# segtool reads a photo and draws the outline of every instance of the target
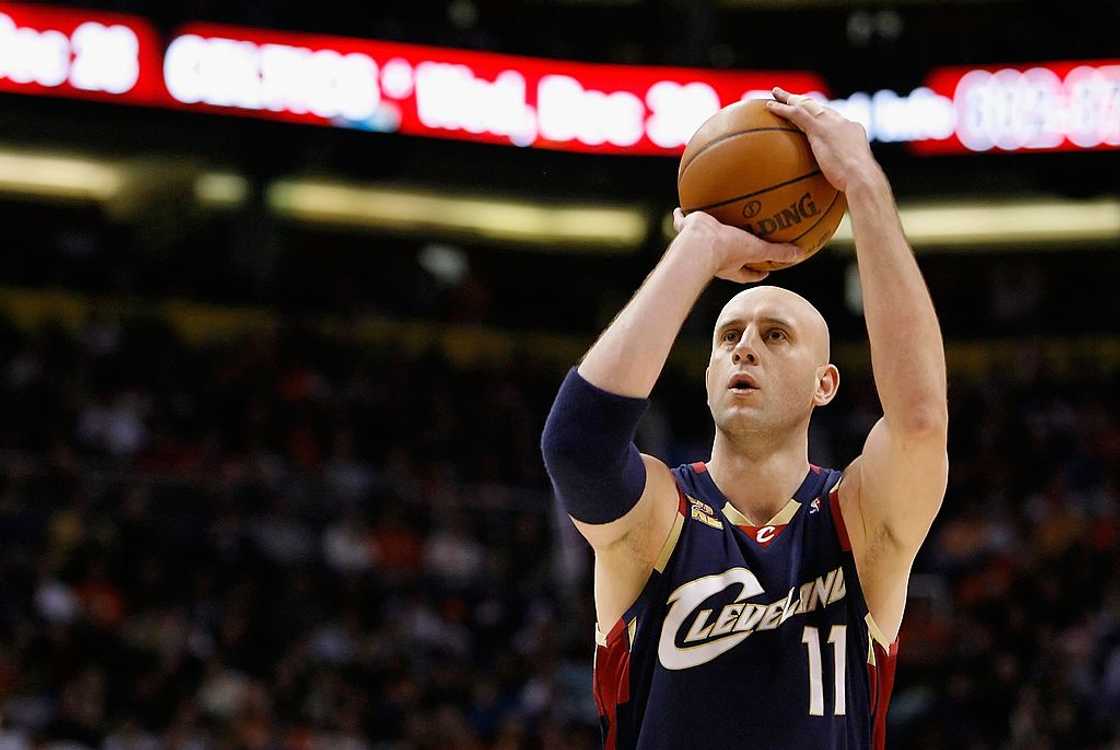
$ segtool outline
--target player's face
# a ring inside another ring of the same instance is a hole
[[[725,307],[717,320],[713,336],[712,352],[706,374],[708,403],[718,428],[730,434],[747,433],[794,427],[806,420],[814,407],[830,401],[838,381],[835,368],[828,364],[828,329],[817,311],[799,295],[777,287],[758,287],[736,296]]]

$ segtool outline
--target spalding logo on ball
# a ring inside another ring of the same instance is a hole
[[[698,210],[704,211],[723,223],[739,227],[767,241],[794,243],[804,251],[794,262],[761,264],[758,270],[775,270],[799,263],[816,253],[834,234],[846,210],[846,199],[824,177],[812,153],[805,134],[788,121],[770,112],[762,99],[728,105],[708,119],[694,134],[685,149],[678,171],[678,189],[680,205],[685,214]]]

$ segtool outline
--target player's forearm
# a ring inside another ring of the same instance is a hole
[[[946,371],[943,341],[933,304],[912,251],[902,231],[890,186],[882,172],[876,167],[871,174],[849,186],[847,196],[856,246],[865,318],[869,336],[874,376],[886,418],[895,430],[916,431],[943,426],[946,418]]]
[[[647,398],[661,373],[669,353],[683,323],[700,294],[714,276],[712,253],[705,240],[692,234],[686,229],[673,242],[637,292],[586,354],[578,368],[579,375],[594,385],[615,394],[639,398]]]
[[[542,455],[558,499],[573,518],[588,524],[606,524],[624,517],[640,499],[646,483],[645,467],[633,441],[638,422],[647,407],[649,394],[660,374],[679,329],[697,297],[713,276],[712,266],[704,261],[710,256],[700,237],[687,229],[681,232],[627,305],[588,352],[575,373],[568,374],[554,402],[542,434]]]

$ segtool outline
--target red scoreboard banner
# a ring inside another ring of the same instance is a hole
[[[1120,147],[1120,60],[1105,61],[1069,61],[1007,66],[941,68],[933,71],[927,79],[927,87],[950,100],[954,106],[955,125],[953,135],[941,140],[924,140],[913,144],[918,153],[1013,151],[1082,150]]]
[[[595,64],[201,23],[187,25],[165,40],[143,17],[0,2],[0,92],[70,97],[405,134],[594,153],[678,155],[698,126],[718,109],[739,100],[767,96],[774,85],[816,96],[865,126],[872,142],[906,143],[918,154],[1120,149],[1120,60],[1072,61],[1002,66],[936,69],[910,94],[881,89],[830,99],[822,76],[808,71],[717,71],[705,69]]]
[[[793,71],[757,72],[591,64],[336,37],[275,32],[195,23],[178,32],[165,53],[163,75],[170,95],[179,105],[268,117],[424,135],[567,150],[640,154],[677,154],[700,124],[723,106],[750,96],[766,96],[774,84],[798,91],[824,91],[824,83],[816,74]]]
[[[161,70],[164,45],[153,27],[143,18],[118,14],[37,6],[0,3],[0,91],[158,105],[167,101]]]

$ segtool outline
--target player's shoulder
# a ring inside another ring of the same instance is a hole
[[[679,479],[691,482],[698,473],[706,471],[706,464],[702,461],[693,461],[679,464],[671,468],[671,472]]]
[[[826,497],[832,494],[840,485],[844,478],[844,472],[834,468],[810,463],[810,474],[806,486],[802,491],[807,497]]]
[[[710,493],[708,485],[702,480],[707,471],[706,462],[698,461],[685,462],[671,468],[671,472],[682,494],[695,499],[703,499]]]
[[[828,519],[842,551],[850,551],[851,545],[848,535],[843,502],[841,498],[842,488],[848,485],[852,481],[849,474],[850,466],[843,470],[821,467],[821,475],[820,490],[811,502],[811,513],[819,512],[822,518]]]

